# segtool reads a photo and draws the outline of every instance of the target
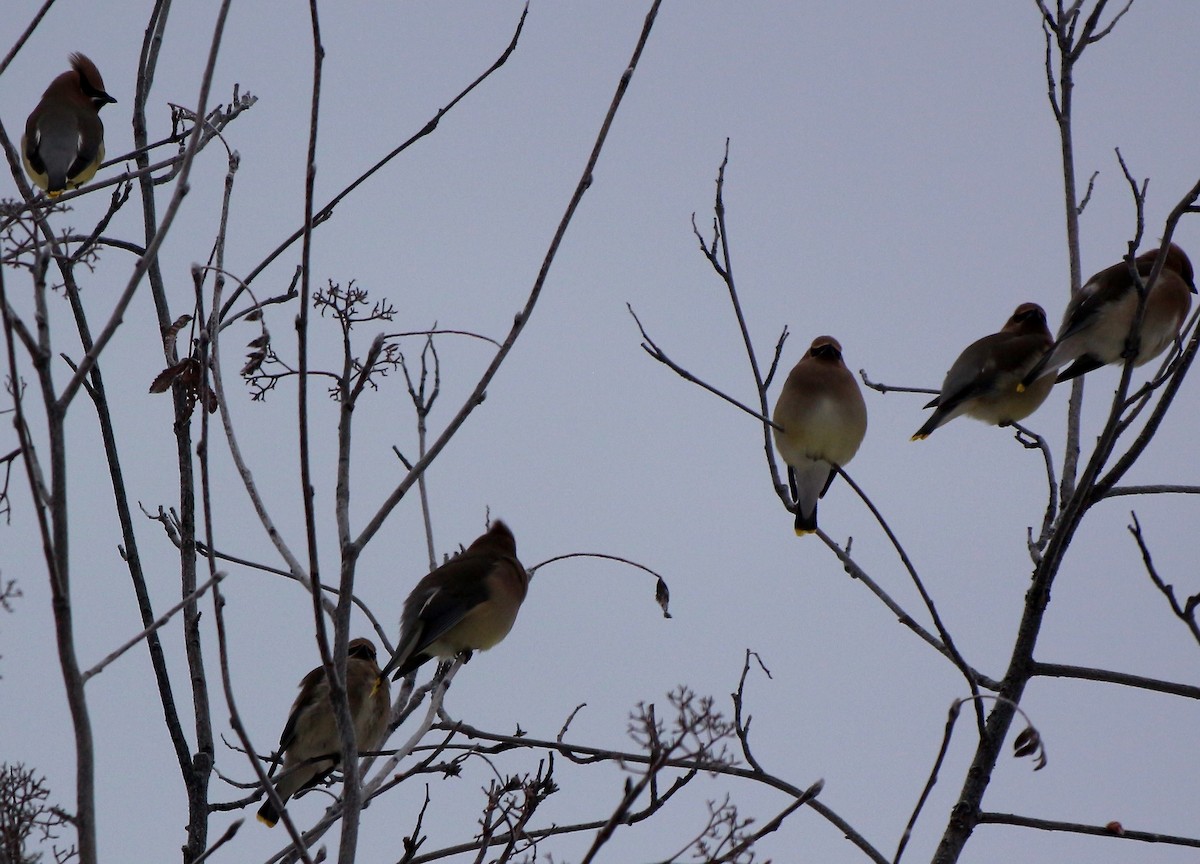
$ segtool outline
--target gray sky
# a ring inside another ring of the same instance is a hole
[[[477,411],[428,473],[439,554],[480,533],[487,508],[511,524],[526,566],[572,550],[621,554],[662,572],[671,584],[673,620],[661,619],[649,579],[620,566],[579,560],[542,569],[509,639],[462,670],[446,700],[450,714],[487,729],[552,737],[579,702],[573,740],[623,748],[627,712],[683,683],[728,705],[747,647],[759,652],[774,678],[752,674],[748,694],[759,761],[801,787],[825,777],[824,801],[890,854],[923,784],[962,677],[850,578],[816,538],[797,539],[768,482],[759,424],[647,358],[626,302],[675,361],[738,398],[753,402],[753,382],[723,287],[697,249],[689,218],[707,227],[725,137],[732,139],[725,197],[736,279],[761,359],[788,325],[784,372],[820,333],[838,336],[850,367],[892,384],[935,386],[964,345],[999,328],[1021,301],[1041,302],[1055,327],[1069,291],[1058,141],[1046,94],[1043,39],[1034,3],[740,4],[694,1],[665,3],[597,169],[528,327]],[[440,325],[502,336],[525,299],[639,33],[648,3],[533,4],[517,53],[426,138],[347,200],[315,235],[313,283],[355,281],[399,309],[393,331]],[[1007,662],[1031,569],[1024,535],[1046,506],[1042,461],[1004,431],[961,419],[912,444],[926,397],[868,392],[869,433],[850,470],[892,522],[968,661],[997,678]],[[1149,184],[1146,249],[1155,245],[1167,212],[1197,178],[1200,11],[1188,0],[1137,4],[1109,38],[1088,50],[1077,73],[1075,123],[1079,180],[1100,172],[1081,226],[1084,275],[1117,261],[1134,229],[1134,210],[1112,148]],[[988,810],[1193,835],[1200,762],[1189,742],[1199,710],[1186,700],[1086,683],[1035,680],[1023,703],[1045,738],[1050,765],[1039,773],[1005,755],[983,805]],[[422,125],[498,56],[520,16],[519,2],[436,5],[390,2],[324,8],[325,76],[316,186],[322,202]],[[1195,592],[1197,501],[1182,497],[1104,502],[1088,516],[1056,584],[1038,658],[1192,682],[1200,652],[1146,577],[1126,526],[1136,508],[1160,571],[1183,594]],[[226,102],[235,83],[260,99],[225,135],[239,155],[227,266],[241,276],[301,223],[311,52],[305,4],[234,4],[212,94]],[[174,860],[183,841],[184,797],[143,648],[88,685],[97,745],[100,849],[103,860]],[[25,595],[0,622],[0,757],[45,772],[58,802],[72,806],[73,755],[40,552],[26,493],[17,492],[11,526],[0,530],[0,577],[17,579]],[[308,597],[294,584],[233,566],[225,584],[239,707],[259,748],[274,745],[301,676],[317,662]],[[77,399],[71,419],[72,552],[79,652],[86,667],[140,629],[88,404]],[[109,156],[131,150],[130,105],[147,4],[110,4],[99,22],[62,0],[0,81],[0,115],[12,137],[71,50],[89,54],[119,103],[104,110]],[[163,356],[147,292],[140,294],[103,361],[133,498],[151,509],[176,501],[169,398],[146,394]],[[284,384],[262,405],[241,394],[229,407],[276,519],[294,547],[302,547],[292,384]],[[389,448],[416,452],[415,423],[400,378],[391,378],[356,411],[353,519],[360,526],[403,474]],[[962,861],[1191,862],[1185,849],[981,825]],[[399,506],[362,558],[357,591],[393,630],[406,592],[428,568],[416,495]],[[619,833],[603,860],[634,861],[669,855],[704,823],[704,799],[732,794],[745,815],[768,819],[787,802],[764,790],[704,778],[663,816]],[[189,312],[190,265],[209,256],[226,165],[217,145],[198,158],[184,212],[163,253],[177,315]],[[152,138],[169,132],[166,102],[194,105],[216,4],[176,4],[153,97]],[[867,511],[842,482],[821,503],[821,523],[911,614],[928,621],[911,584]],[[1198,397],[1191,380],[1128,482],[1196,482],[1192,428]],[[217,441],[216,537],[225,551],[279,565]],[[760,847],[778,862],[864,860],[825,820],[804,811]],[[365,812],[360,861],[394,861],[425,791],[412,782]],[[539,815],[542,823],[605,813],[621,794],[618,771],[562,769],[561,790]],[[429,850],[472,833],[483,771],[432,785]],[[975,745],[964,722],[907,855],[929,859]],[[451,417],[492,355],[484,342],[443,339],[443,393],[430,422],[436,430]],[[334,407],[313,384],[324,573],[337,572],[332,506]],[[153,522],[137,526],[157,608],[178,599],[175,552]],[[98,322],[127,278],[132,259],[111,250],[84,289]],[[251,821],[213,861],[262,861],[285,840]],[[1091,447],[1119,373],[1109,368],[1089,375],[1082,444]],[[1066,387],[1026,422],[1050,438],[1060,467]],[[285,288],[300,253],[296,246],[256,283],[263,293]],[[87,197],[54,224],[90,228],[108,199]],[[317,320],[314,366],[335,360],[336,328]],[[186,670],[176,621],[164,636],[181,697]],[[278,349],[291,355],[292,310],[267,315]],[[227,332],[228,383],[252,330]],[[242,757],[220,748],[217,768],[241,780],[251,775]],[[79,356],[59,299],[56,349]],[[1200,225],[1184,220],[1175,241],[1200,256]],[[557,860],[578,860],[590,837],[548,846]],[[139,237],[138,208],[129,205],[110,232]],[[307,825],[324,808],[316,794],[289,808]],[[11,32],[38,4],[10,0]],[[206,605],[206,644],[216,687],[215,635]],[[228,737],[227,711],[217,695],[213,722]],[[9,273],[9,293],[24,302],[27,283]],[[237,797],[214,779],[213,799]]]

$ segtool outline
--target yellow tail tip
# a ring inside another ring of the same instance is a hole
[[[270,820],[263,815],[261,812],[256,815],[257,820],[264,825],[269,828],[273,828],[277,824],[277,820]]]
[[[795,528],[795,535],[798,537],[803,537],[815,533],[815,529]]]
[[[1026,386],[1023,382],[1019,382],[1016,387],[1016,392],[1019,394],[1025,392]]]
[[[919,441],[924,440],[928,437],[928,433],[922,433],[918,432],[913,434],[910,439],[910,441]]]

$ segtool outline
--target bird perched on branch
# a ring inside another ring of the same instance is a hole
[[[789,484],[796,503],[795,530],[798,536],[813,532],[817,526],[817,502],[832,482],[836,466],[844,466],[852,459],[864,438],[867,426],[866,408],[859,386],[843,361],[840,343],[831,336],[820,336],[814,340],[809,350],[788,375],[772,414],[775,444],[788,467]]]
[[[397,650],[385,668],[384,675],[394,670],[393,680],[405,676],[433,657],[451,658],[461,653],[488,649],[500,642],[509,632],[527,592],[529,576],[516,557],[515,537],[503,521],[496,520],[486,532],[471,543],[469,547],[421,579],[405,601],[400,621],[401,633]]]
[[[104,129],[98,113],[104,105],[118,101],[106,92],[100,73],[94,63],[82,53],[72,53],[69,59],[72,68],[56,77],[49,85],[38,104],[28,118],[21,146],[25,169],[34,183],[53,199],[69,188],[74,189],[92,179],[104,158]]]
[[[1103,366],[1122,362],[1138,303],[1138,292],[1127,262],[1121,261],[1093,275],[1069,301],[1052,349],[1024,378],[1023,385],[1028,387],[1040,376],[1052,374],[1067,365],[1055,380],[1062,382]],[[1191,305],[1191,294],[1196,293],[1192,266],[1186,254],[1177,245],[1169,244],[1164,265],[1154,284],[1148,285],[1134,365],[1140,366],[1157,356],[1176,339]],[[1160,250],[1154,249],[1135,258],[1136,271],[1142,280],[1148,278]]]
[[[924,439],[940,426],[963,414],[990,424],[1005,425],[1025,418],[1039,407],[1048,395],[1054,383],[1053,376],[1044,376],[1025,388],[1021,386],[1022,379],[1049,350],[1053,342],[1042,307],[1034,303],[1020,304],[1000,331],[973,342],[957,357],[945,377],[939,394],[923,407],[937,409],[913,436],[912,441]]]
[[[275,790],[284,804],[294,795],[320,782],[340,763],[341,743],[336,723],[324,665],[312,670],[304,677],[280,739],[279,749],[284,755],[282,773],[275,783]],[[346,676],[346,690],[358,748],[362,752],[376,749],[385,733],[390,714],[390,688],[377,663],[375,646],[368,638],[356,638],[349,643]],[[269,797],[257,812],[257,819],[272,828],[279,820],[279,812]]]

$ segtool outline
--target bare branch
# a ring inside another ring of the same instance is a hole
[[[528,4],[523,10],[514,33],[508,45],[494,63],[441,109],[421,129],[382,158],[313,214],[311,219],[278,246],[250,272],[246,279],[247,284],[252,282],[281,254],[304,235],[306,227],[315,227],[328,220],[339,203],[385,165],[420,139],[430,134],[437,128],[441,118],[450,111],[463,99],[504,64],[515,50],[528,12]],[[239,295],[235,290],[222,309],[223,318]]]
[[[896,392],[915,393],[937,395],[940,393],[940,389],[917,387],[889,385],[879,382],[875,382],[869,379],[865,370],[860,367],[859,375],[864,385],[869,388],[881,393]]]
[[[527,572],[531,578],[539,568],[558,561],[576,558],[593,558],[618,562],[642,570],[656,578],[656,600],[662,608],[664,618],[672,618],[668,611],[669,597],[669,591],[665,579],[657,572],[639,563],[619,556],[603,553],[576,552],[555,556],[528,568]]]
[[[1151,554],[1143,534],[1141,526],[1135,514],[1131,513],[1133,524],[1128,529],[1136,541],[1142,556],[1146,571],[1153,583],[1166,598],[1174,614],[1186,624],[1196,641],[1200,644],[1200,626],[1196,618],[1196,608],[1200,600],[1200,595],[1190,596],[1182,607],[1176,599],[1173,586],[1165,583],[1158,573],[1153,563]]]
[[[1058,831],[1099,836],[1150,843],[1159,843],[1191,847],[1200,847],[1200,839],[1163,834],[1128,830],[1119,823],[1111,822],[1104,826],[1089,825],[1034,818],[1017,815],[984,811],[979,814],[978,819],[979,824],[1003,824],[1048,831]]]
[[[1045,677],[1069,678],[1115,684],[1194,699],[1200,699],[1200,687],[1108,670],[1053,663],[1036,662],[1032,664],[1030,674]]]
[[[1037,449],[1042,453],[1048,484],[1048,493],[1047,504],[1038,538],[1034,540],[1031,527],[1027,533],[1027,547],[1035,566],[1040,559],[1041,550],[1048,541],[1058,507],[1057,493],[1058,489],[1053,463],[1053,455],[1047,441],[1041,436],[1019,423],[1013,422],[1009,424],[1016,432],[1015,439],[1027,449]]]
[[[1163,484],[1155,485],[1142,485],[1114,486],[1105,491],[1102,497],[1107,498],[1131,495],[1170,494],[1200,494],[1200,486]]]
[[[473,411],[485,398],[487,388],[526,325],[539,298],[558,250],[582,198],[591,185],[594,171],[611,127],[650,34],[661,0],[654,0],[629,63],[621,77],[580,179],[555,232],[525,305],[517,315],[507,337],[457,414],[430,447],[426,456],[418,460],[405,478],[388,497],[354,541],[354,549],[361,549],[374,535],[420,474],[437,456]]]
[[[204,592],[224,578],[225,573],[217,573],[197,589],[156,619],[152,625],[142,631],[105,657],[96,665],[82,674],[82,680],[85,684],[89,679],[96,675],[131,648],[166,624],[171,618],[189,604],[194,602],[202,596]]]
[[[654,359],[665,365],[681,377],[688,381],[697,385],[723,399],[771,428],[779,428],[765,413],[761,413],[708,384],[671,360],[659,347],[647,333],[631,305],[627,303],[627,308],[634,319],[644,340],[641,347]]]
[[[852,488],[871,512],[889,540],[918,591],[942,640],[946,654],[962,673],[973,696],[979,730],[981,737],[985,735],[983,714],[979,699],[980,694],[974,672],[958,650],[943,622],[932,599],[915,569],[905,550],[878,509],[866,494],[839,465],[835,470]]]

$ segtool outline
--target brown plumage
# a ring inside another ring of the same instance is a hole
[[[1072,298],[1067,307],[1053,347],[1039,364],[1026,375],[1023,383],[1027,386],[1040,376],[1049,375],[1066,366],[1055,380],[1064,381],[1108,364],[1121,363],[1138,303],[1137,292],[1126,261],[1121,261],[1092,276]],[[1157,356],[1176,339],[1191,305],[1191,294],[1196,293],[1192,266],[1186,254],[1177,245],[1169,244],[1163,269],[1157,280],[1148,287],[1140,333],[1140,345],[1133,365],[1140,366]],[[1160,250],[1154,249],[1135,258],[1137,272],[1142,279],[1148,277]]]
[[[516,557],[515,538],[503,521],[495,520],[487,532],[472,542],[468,548],[422,578],[405,601],[401,618],[401,634],[398,648],[382,674],[395,670],[393,680],[408,674],[433,657],[451,658],[461,653],[487,649],[501,641],[509,632],[527,592],[529,576]]]
[[[772,419],[780,428],[773,430],[776,446],[789,468],[789,483],[796,501],[795,528],[797,535],[810,533],[817,528],[817,502],[825,493],[835,474],[835,466],[843,466],[851,460],[864,438],[867,426],[866,408],[859,386],[843,361],[840,343],[832,337],[823,335],[814,340],[808,352],[790,372],[774,408]]]
[[[304,677],[280,739],[279,749],[284,755],[282,773],[275,782],[275,790],[285,804],[295,794],[318,783],[340,763],[341,745],[331,702],[324,666],[318,666]],[[377,663],[375,646],[368,638],[356,638],[348,644],[346,687],[350,711],[354,724],[357,746],[360,751],[375,750],[382,741],[390,714],[390,688]],[[272,828],[279,820],[279,814],[269,797],[258,810],[257,819]]]
[[[32,181],[54,198],[69,188],[76,188],[91,179],[104,158],[104,128],[98,112],[105,104],[117,102],[105,90],[101,75],[92,61],[82,54],[76,52],[70,56],[71,69],[53,80],[28,118],[21,146],[24,166]]]
[[[1022,303],[1014,312],[1000,331],[975,341],[962,352],[946,374],[940,394],[923,407],[936,409],[911,439],[923,440],[938,427],[963,414],[990,424],[1005,425],[1025,418],[1039,407],[1048,395],[1054,383],[1053,376],[1045,376],[1026,388],[1021,387],[1022,379],[1051,347],[1053,341],[1043,308],[1033,303]]]

